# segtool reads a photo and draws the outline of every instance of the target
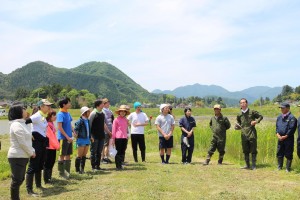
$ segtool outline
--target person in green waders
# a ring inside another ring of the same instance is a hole
[[[225,155],[226,135],[226,130],[228,130],[231,126],[231,125],[227,117],[223,116],[221,112],[221,105],[217,104],[215,105],[214,106],[214,112],[215,114],[211,119],[209,124],[211,129],[213,133],[213,137],[211,141],[211,145],[208,151],[207,157],[203,165],[208,165],[210,161],[212,156],[216,150],[217,149],[219,153],[219,155],[218,164],[221,165],[223,161],[224,153]]]
[[[256,170],[257,145],[257,132],[255,128],[255,125],[260,122],[263,118],[263,116],[258,112],[254,110],[250,110],[248,107],[248,103],[247,99],[243,98],[240,101],[241,112],[237,115],[237,124],[235,125],[235,129],[237,130],[241,130],[242,150],[243,148],[244,157],[246,165],[240,169],[250,169],[250,155],[248,154],[252,154],[252,170]]]

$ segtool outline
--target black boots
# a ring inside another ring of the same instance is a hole
[[[221,165],[222,165],[224,155],[219,155],[218,164]]]
[[[84,173],[85,164],[86,160],[86,157],[81,157],[83,158],[77,157],[75,161],[75,169],[77,173],[82,174]]]
[[[79,157],[77,157],[75,161],[75,167],[76,173],[80,173],[80,168],[81,158]]]
[[[202,164],[204,165],[208,165],[213,154],[209,153],[208,153],[207,157],[204,163]]]
[[[249,154],[244,154],[244,157],[246,165],[243,167],[240,168],[242,169],[250,169],[250,159]]]
[[[86,157],[82,157],[81,159],[81,163],[79,164],[81,164],[80,169],[80,173],[83,174],[84,173],[85,163],[86,161]]]
[[[286,172],[290,172],[291,170],[292,160],[288,159],[287,158],[286,165]]]
[[[39,196],[38,195],[37,193],[33,192],[33,182],[34,174],[26,174],[26,187],[28,195],[35,197]]]
[[[284,158],[283,157],[279,157],[277,158],[278,160],[278,170],[282,170]]]
[[[256,170],[256,155],[258,154],[252,154],[252,170]]]

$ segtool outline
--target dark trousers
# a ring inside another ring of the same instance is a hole
[[[43,170],[45,159],[46,153],[47,139],[36,132],[33,132],[32,134],[34,138],[33,142],[32,140],[32,145],[35,150],[36,157],[34,158],[30,158],[30,160],[29,165],[27,170],[27,174],[33,174],[41,171],[42,170]]]
[[[146,151],[145,139],[144,134],[131,134],[131,138],[133,153],[135,161],[137,162],[137,149],[138,145],[141,152],[142,161],[145,161],[145,149]]]
[[[11,176],[12,180],[10,188],[11,192],[11,199],[15,200],[19,199],[19,189],[25,178],[26,166],[28,162],[29,159],[27,158],[8,158],[11,170]]]
[[[116,138],[115,140],[115,144],[117,152],[115,159],[116,167],[117,168],[122,168],[122,163],[124,156],[125,158],[125,153],[127,146],[127,139],[125,138]]]
[[[191,146],[189,147],[187,147],[183,142],[184,135],[182,135],[181,138],[181,142],[182,158],[182,162],[184,163],[186,162],[191,163],[193,151],[194,151],[194,135],[190,136],[192,137],[187,137],[189,145]]]
[[[44,165],[44,169],[47,169],[52,170],[56,160],[56,150],[51,149],[47,149],[46,152],[46,157]]]
[[[277,150],[277,157],[279,157],[283,158],[285,156],[287,159],[291,160],[293,159],[294,143],[294,138],[289,138],[291,139],[287,139],[282,141],[278,141]]]
[[[94,170],[96,167],[100,167],[101,154],[103,149],[104,143],[104,139],[95,139],[93,143],[91,143],[90,151],[91,153],[90,160],[91,158],[91,165]]]

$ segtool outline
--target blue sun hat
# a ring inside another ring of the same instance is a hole
[[[141,103],[140,102],[135,102],[133,105],[135,110],[137,107],[141,107]]]

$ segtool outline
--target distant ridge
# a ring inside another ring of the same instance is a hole
[[[214,96],[228,98],[226,99],[238,100],[241,98],[246,98],[251,102],[262,97],[264,98],[268,97],[272,99],[282,92],[282,87],[273,87],[273,88],[266,86],[260,86],[252,87],[245,89],[241,91],[231,92],[220,86],[214,85],[203,85],[196,83],[196,84],[178,87],[173,90],[166,90],[162,91],[158,89],[152,91],[152,93],[160,94],[162,93],[167,94],[171,94],[177,97],[181,97],[198,96],[204,98],[202,97]]]

